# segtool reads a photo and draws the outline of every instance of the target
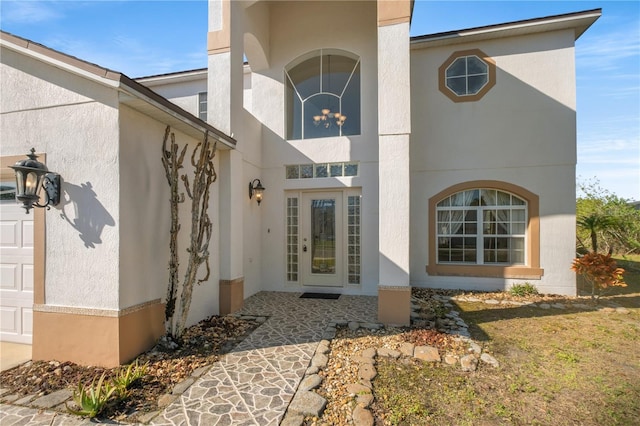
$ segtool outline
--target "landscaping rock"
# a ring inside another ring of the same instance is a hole
[[[63,389],[51,393],[47,395],[40,397],[33,401],[30,405],[40,408],[51,408],[64,402],[72,397],[73,392],[68,389]]]
[[[364,408],[368,408],[373,402],[374,398],[373,394],[369,393],[361,393],[363,394],[358,394],[356,401],[356,403]]]
[[[377,352],[376,349],[377,348],[367,348],[369,349],[365,349],[362,353],[362,356],[366,358],[373,358],[375,357]]]
[[[547,310],[545,309],[550,309],[551,307],[551,305],[546,303],[542,303],[538,305],[539,308],[543,309]]]
[[[205,372],[209,370],[210,366],[206,365],[208,366],[203,366],[196,369],[192,372],[191,376],[194,377],[198,377],[202,376]]]
[[[469,351],[470,353],[474,353],[475,354],[480,355],[482,351],[482,349],[480,345],[474,342],[471,342],[470,344]]]
[[[330,351],[329,347],[328,346],[321,343],[317,346],[316,353],[325,354],[329,353]]]
[[[365,385],[352,383],[352,384],[347,384],[346,389],[349,395],[356,396],[362,394],[371,394],[371,389]]]
[[[356,331],[360,326],[359,322],[349,322],[348,325],[349,329],[353,331]]]
[[[159,411],[152,411],[139,416],[138,419],[137,419],[139,423],[146,424],[148,423],[161,412]]]
[[[422,360],[426,362],[440,362],[441,358],[437,348],[430,346],[416,346],[414,350],[413,356],[418,359]]]
[[[311,366],[305,371],[305,375],[311,375],[316,374],[319,372],[319,368],[315,366]]]
[[[488,299],[484,301],[486,302],[484,303],[492,305],[496,305],[500,303],[498,300],[492,299]]]
[[[446,354],[444,358],[444,362],[449,365],[453,365],[457,364],[458,360],[458,357],[454,355],[450,354]]]
[[[487,353],[483,353],[480,358],[482,361],[496,368],[500,367],[499,366],[499,362],[491,355]]]
[[[188,377],[188,378],[179,383],[173,388],[172,393],[174,395],[180,395],[186,391],[195,381],[195,377]]]
[[[303,379],[299,386],[299,390],[305,391],[309,391],[316,388],[321,384],[323,379],[319,375],[315,374],[308,376]]]
[[[375,364],[375,359],[373,358],[366,357],[360,356],[356,356],[351,358],[352,360],[353,361],[359,364]]]
[[[316,393],[309,391],[305,391],[301,392],[297,392],[294,397],[289,406],[289,410],[303,415],[307,415],[319,417],[322,413],[326,405],[327,401],[322,397]]]
[[[461,366],[463,371],[475,371],[477,368],[478,361],[476,357],[473,355],[465,355],[467,356],[463,356],[460,360]]]
[[[178,397],[178,395],[169,394],[165,394],[161,396],[160,396],[158,400],[158,406],[159,408],[163,408],[169,405],[175,401]]]
[[[305,416],[300,413],[289,411],[288,411],[280,424],[280,426],[301,426],[304,422],[304,417]]]
[[[415,345],[411,343],[407,342],[401,344],[400,348],[399,348],[401,353],[407,356],[413,356],[414,352]]]
[[[376,323],[364,323],[360,325],[363,326],[361,327],[371,330],[377,330],[381,328],[382,328],[382,324]]]
[[[362,364],[359,369],[358,372],[358,377],[363,380],[367,380],[369,381],[376,377],[377,373],[375,367],[371,364]]]
[[[374,419],[372,413],[368,409],[358,406],[354,410],[352,416],[353,422],[355,426],[374,426]]]
[[[399,358],[401,354],[399,351],[387,348],[379,348],[377,351],[377,355],[383,357],[388,357],[394,359],[395,359]]]
[[[316,353],[318,354],[315,354],[311,361],[311,366],[314,366],[319,368],[320,369],[325,368],[328,362],[328,357],[325,355],[320,353]]]
[[[561,303],[555,303],[550,306],[556,309],[566,309],[565,305]]]
[[[32,401],[35,397],[35,395],[28,395],[24,397],[15,401],[14,404],[17,405],[26,405]]]

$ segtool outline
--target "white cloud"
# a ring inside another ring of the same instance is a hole
[[[63,17],[59,10],[56,10],[51,2],[31,1],[20,1],[4,0],[2,3],[1,18],[4,23],[17,24],[36,24],[59,19]]]
[[[588,42],[583,43],[576,46],[576,63],[578,67],[590,68],[592,70],[596,69],[604,71],[621,70],[628,72],[621,64],[626,60],[640,57],[640,39],[636,21],[631,29],[607,33],[593,36],[589,38]]]

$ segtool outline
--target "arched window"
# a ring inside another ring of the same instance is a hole
[[[321,49],[302,56],[285,68],[287,125],[287,139],[306,139],[328,137],[356,135],[360,134],[360,61],[358,57],[348,52],[335,49]]]
[[[426,271],[431,275],[456,275],[486,277],[519,278],[539,279],[543,272],[540,265],[538,197],[525,189],[509,183],[496,181],[476,181],[454,185],[429,199],[429,263]]]

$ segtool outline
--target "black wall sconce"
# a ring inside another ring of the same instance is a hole
[[[60,175],[53,172],[49,172],[47,166],[37,160],[37,156],[33,147],[30,154],[26,154],[28,158],[17,162],[12,166],[8,166],[15,171],[16,181],[16,201],[22,202],[22,206],[28,215],[30,209],[34,207],[45,208],[50,209],[50,206],[59,204],[60,200]],[[41,206],[39,203],[41,187],[45,189],[46,203]]]
[[[254,195],[258,204],[259,206],[261,202],[263,197],[263,193],[266,188],[262,186],[260,179],[254,179],[253,181],[249,183],[249,197],[251,200]]]

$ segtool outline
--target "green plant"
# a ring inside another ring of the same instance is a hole
[[[118,395],[122,399],[127,396],[127,391],[133,383],[145,376],[147,370],[148,364],[140,365],[136,358],[136,361],[130,364],[125,368],[123,367],[119,369],[111,380],[112,384],[117,390]]]
[[[73,393],[73,399],[80,409],[76,410],[71,408],[65,403],[67,410],[71,413],[85,417],[94,418],[103,410],[111,397],[118,389],[105,381],[105,377],[106,373],[102,373],[96,385],[95,377],[90,386],[86,386],[81,383],[78,384],[78,388]]]
[[[518,296],[522,297],[539,294],[538,289],[532,284],[527,282],[522,284],[515,284],[509,289],[509,293],[514,296]]]

